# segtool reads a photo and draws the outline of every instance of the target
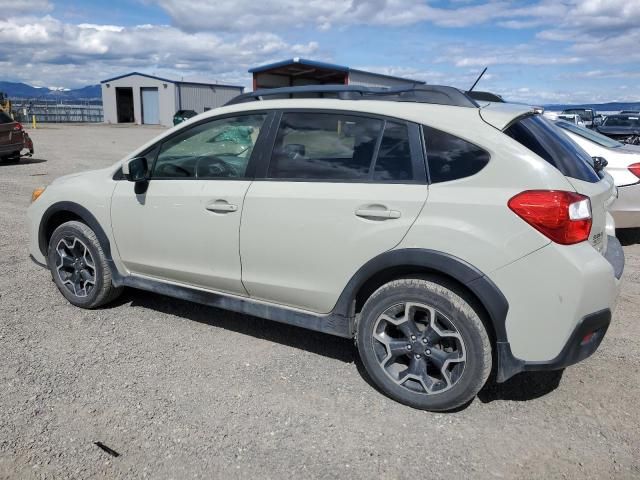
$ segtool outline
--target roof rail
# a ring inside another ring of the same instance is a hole
[[[238,95],[224,105],[231,105],[255,101],[267,100],[271,97],[277,96],[294,98],[294,95],[311,95],[316,94],[323,98],[335,98],[343,100],[377,100],[424,103],[475,108],[479,108],[478,103],[465,93],[458,89],[451,86],[421,85],[406,87],[387,88],[381,87],[370,87],[351,85],[306,85],[306,86],[263,89]]]

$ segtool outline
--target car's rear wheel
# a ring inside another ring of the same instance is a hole
[[[18,163],[20,160],[20,152],[15,152],[11,154],[3,157],[0,157],[0,162],[5,163]]]
[[[53,233],[49,242],[48,253],[48,265],[54,280],[59,290],[68,301],[76,306],[89,309],[96,308],[112,301],[121,293],[122,289],[114,287],[112,280],[111,271],[101,246],[93,230],[83,223],[76,221],[70,221],[59,226]]]
[[[367,372],[376,385],[388,396],[404,404],[417,408],[434,411],[444,411],[454,409],[469,402],[479,391],[485,383],[491,370],[491,348],[486,329],[475,310],[457,292],[436,281],[410,278],[393,281],[382,286],[365,303],[358,322],[357,343],[360,355]]]

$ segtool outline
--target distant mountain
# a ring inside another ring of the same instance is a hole
[[[101,89],[100,85],[94,85],[83,87],[78,89],[62,90],[54,90],[47,88],[39,88],[23,83],[0,81],[0,90],[13,99],[48,100],[61,99],[67,101],[88,101],[101,99]]]
[[[614,112],[624,110],[640,110],[640,102],[609,102],[611,103],[593,104],[582,104],[576,105],[560,104],[544,105],[546,111],[560,111],[572,108],[590,108],[596,111],[609,112]]]

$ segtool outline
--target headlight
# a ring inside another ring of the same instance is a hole
[[[41,187],[36,189],[32,192],[31,201],[32,203],[38,199],[42,194],[45,191],[46,187]]]

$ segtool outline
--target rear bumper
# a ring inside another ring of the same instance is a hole
[[[640,228],[640,182],[636,184],[618,187],[618,197],[610,208],[610,212],[615,220],[616,228]]]
[[[21,142],[19,143],[7,145],[0,145],[0,155],[10,154],[21,151],[25,148],[24,143]]]
[[[515,374],[527,371],[559,370],[575,364],[589,357],[597,350],[605,335],[611,321],[611,312],[608,308],[591,314],[584,317],[575,328],[560,353],[550,361],[523,361],[515,357],[512,353],[508,342],[500,342],[497,345],[498,368],[497,382],[504,382]]]
[[[509,302],[510,310],[507,319],[507,341],[496,342],[497,370],[497,381],[501,383],[519,372],[535,370],[558,370],[583,360],[596,351],[608,328],[620,288],[620,281],[624,268],[624,255],[621,245],[615,237],[609,236],[606,255],[602,256],[586,243],[569,247],[552,244],[491,275]]]

